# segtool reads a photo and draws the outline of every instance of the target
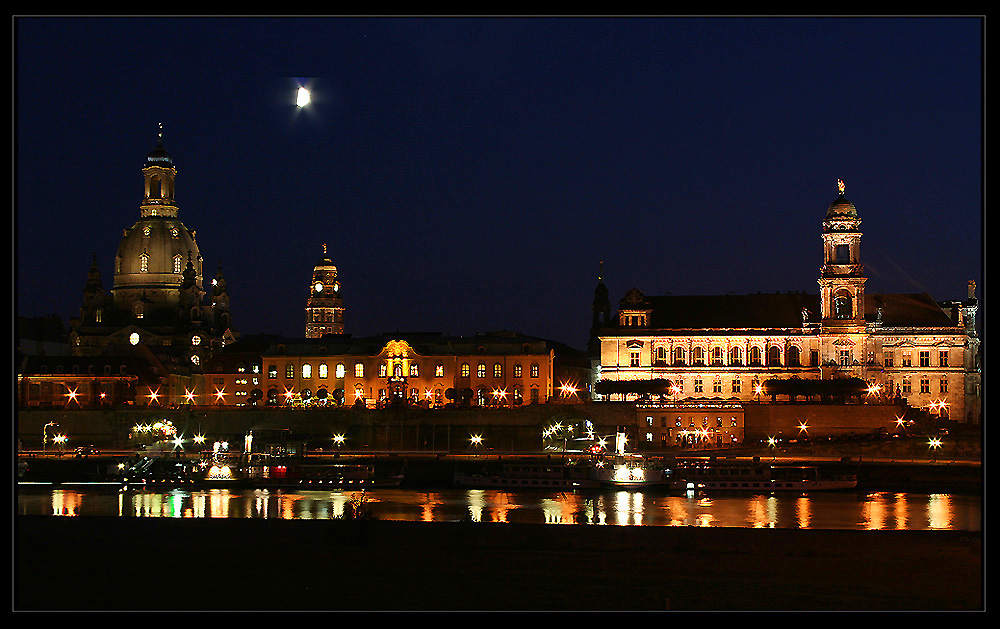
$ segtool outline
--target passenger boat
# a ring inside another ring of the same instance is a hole
[[[265,460],[253,461],[244,468],[244,484],[257,488],[336,489],[359,489],[393,487],[400,487],[404,477],[403,473],[382,473],[373,464],[331,463],[322,461],[298,460]]]
[[[461,487],[519,489],[546,489],[571,490],[601,487],[600,481],[594,476],[594,469],[588,462],[560,461],[556,462],[548,461],[521,461],[504,463],[498,471],[479,473],[457,472],[454,476],[454,484]]]
[[[672,472],[671,488],[686,491],[814,491],[852,489],[857,486],[857,478],[853,475],[841,475],[822,479],[816,466],[785,466],[762,463],[757,456],[750,460],[735,460],[717,459],[713,457],[708,459],[679,459]]]
[[[627,489],[638,489],[669,485],[671,481],[671,472],[661,464],[647,459],[638,454],[620,454],[606,459],[599,459],[594,468],[594,476],[602,486]]]
[[[331,463],[294,457],[271,457],[259,455],[246,456],[239,453],[215,453],[197,463],[163,459],[143,459],[123,473],[123,486],[130,487],[186,486],[201,489],[265,489],[269,488],[322,489],[360,489],[401,486],[403,473],[383,473],[371,464]]]

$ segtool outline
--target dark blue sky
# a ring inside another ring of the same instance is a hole
[[[972,18],[740,19],[650,18],[374,19],[30,18],[15,21],[16,294],[18,315],[77,315],[92,254],[96,252],[107,290],[122,229],[138,221],[144,156],[155,146],[158,123],[178,169],[176,197],[182,223],[195,230],[208,274],[221,262],[228,282],[236,327],[243,333],[303,334],[305,301],[310,273],[326,242],[344,287],[349,334],[436,330],[459,335],[507,328],[584,347],[590,323],[590,304],[601,259],[613,304],[633,285],[650,295],[816,291],[821,257],[821,222],[842,178],[861,218],[868,292],[927,292],[937,300],[964,299],[968,279],[982,286],[983,245],[982,21]],[[297,85],[311,85],[315,102],[305,111],[293,107]]]

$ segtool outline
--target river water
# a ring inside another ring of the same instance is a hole
[[[982,531],[982,496],[958,494],[835,492],[753,494],[743,493],[668,495],[661,492],[621,491],[564,492],[451,489],[430,492],[407,489],[285,491],[208,489],[204,490],[123,491],[112,485],[18,485],[17,513],[21,515],[149,517],[182,518],[339,519],[360,503],[365,512],[375,519],[425,522],[470,521],[521,523],[768,528],[868,530],[880,529]]]

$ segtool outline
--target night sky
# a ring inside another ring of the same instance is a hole
[[[123,231],[139,220],[144,157],[155,146],[159,123],[178,171],[176,195],[180,220],[194,231],[210,278],[220,262],[227,279],[235,326],[240,332],[303,336],[310,274],[326,243],[343,285],[347,332],[357,336],[399,331],[430,331],[465,335],[503,328],[585,347],[600,260],[613,305],[633,286],[650,295],[818,291],[822,220],[842,178],[860,217],[867,292],[927,293],[939,301],[965,298],[968,279],[982,287],[983,241],[982,21],[974,18],[806,19],[637,18],[345,18],[301,19],[26,18],[15,20],[14,101],[16,312],[22,316],[77,316],[92,255],[96,252],[106,290],[113,286],[112,262]],[[297,110],[293,98],[299,84],[313,89],[313,104]]]

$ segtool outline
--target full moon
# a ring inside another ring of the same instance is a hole
[[[296,101],[296,105],[301,108],[309,104],[310,100],[310,94],[308,90],[304,87],[299,87],[297,91]]]

